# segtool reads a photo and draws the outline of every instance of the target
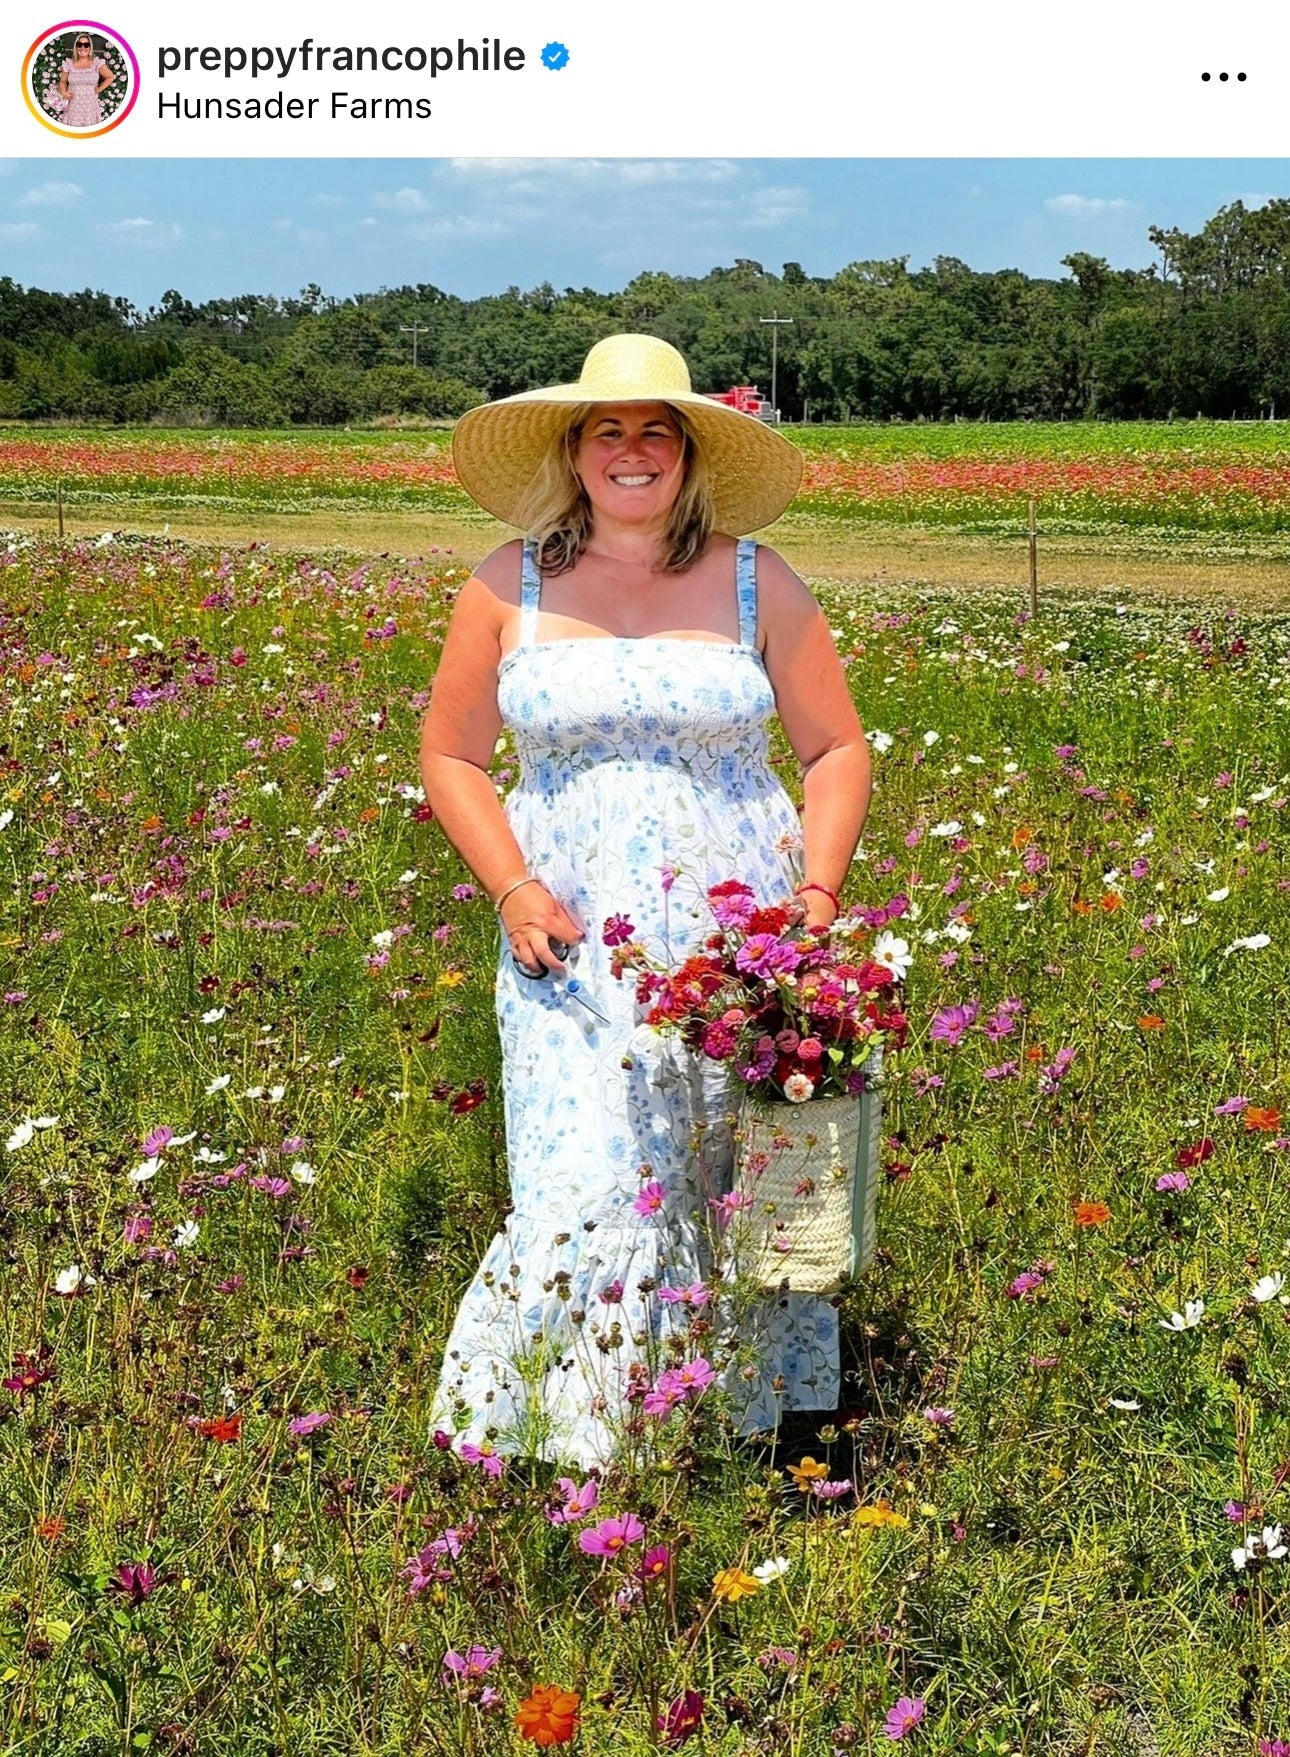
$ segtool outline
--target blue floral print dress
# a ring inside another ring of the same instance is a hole
[[[602,1023],[551,980],[530,981],[515,969],[504,931],[500,933],[495,992],[503,1058],[505,1119],[512,1206],[465,1292],[447,1341],[431,1422],[464,1442],[581,1465],[605,1464],[617,1453],[629,1386],[677,1363],[665,1340],[687,1332],[696,1307],[659,1290],[688,1290],[712,1272],[711,1204],[730,1187],[734,1153],[725,1113],[737,1095],[728,1067],[669,1043],[644,1024],[632,977],[614,978],[603,928],[617,915],[653,953],[673,964],[698,951],[715,924],[703,896],[707,886],[737,876],[765,903],[784,900],[802,878],[799,813],[768,763],[767,723],[776,702],[757,642],[755,542],[736,545],[739,644],[668,636],[537,639],[541,583],[532,542],[523,545],[520,639],[499,664],[498,709],[515,742],[520,774],[503,807],[526,861],[585,933],[568,966],[611,1022]],[[836,1408],[839,1389],[838,1313],[825,1297],[768,1293],[739,1331],[743,1360],[730,1357],[719,1376],[742,1434],[774,1431],[782,1410]],[[685,1348],[718,1364],[716,1336]],[[662,1200],[637,1206],[647,1181],[663,1188]]]

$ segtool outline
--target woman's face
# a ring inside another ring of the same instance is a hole
[[[573,455],[574,467],[594,510],[626,523],[650,523],[666,518],[684,481],[684,439],[675,418],[662,402],[605,405],[596,409],[585,425]]]
[[[92,54],[92,41],[87,38],[78,38],[75,44],[76,59],[86,59]]]

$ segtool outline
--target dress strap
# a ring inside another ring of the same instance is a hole
[[[757,623],[757,596],[755,562],[757,545],[754,539],[745,537],[737,542],[737,585],[739,616],[739,640],[741,645],[755,647]]]
[[[537,621],[540,604],[541,580],[537,565],[535,541],[525,538],[522,547],[521,592],[520,608],[519,645],[523,646],[533,644],[536,639]]]

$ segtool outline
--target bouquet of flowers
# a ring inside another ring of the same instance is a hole
[[[726,1063],[742,1086],[734,1185],[723,1207],[728,1220],[741,1217],[728,1233],[730,1272],[750,1272],[763,1286],[824,1293],[866,1266],[874,1250],[883,1050],[903,1048],[909,1027],[892,994],[909,967],[908,943],[882,931],[865,953],[858,943],[862,935],[904,912],[903,897],[883,909],[851,911],[828,928],[807,930],[795,900],[763,905],[747,884],[732,878],[710,887],[705,895],[717,926],[700,950],[674,968],[661,966],[638,941],[617,944],[611,965],[617,977],[635,973],[637,1002],[647,1007],[646,1023],[709,1059]]]
[[[751,888],[735,878],[710,887],[706,894],[717,928],[700,951],[675,968],[662,967],[639,942],[629,941],[614,948],[614,975],[636,972],[636,1000],[647,1007],[646,1022],[713,1060],[727,1062],[754,1097],[795,1103],[863,1092],[866,1062],[877,1048],[903,1048],[909,1027],[904,1014],[892,1007],[893,991],[909,967],[907,943],[884,931],[864,956],[857,942],[866,928],[901,914],[905,899],[897,898],[886,909],[841,915],[830,928],[811,931],[799,926],[801,910],[793,901],[760,906]]]

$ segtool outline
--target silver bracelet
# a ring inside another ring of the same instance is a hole
[[[502,904],[512,892],[528,882],[542,882],[534,875],[527,875],[515,881],[505,889],[495,901],[494,908],[500,914]]]

